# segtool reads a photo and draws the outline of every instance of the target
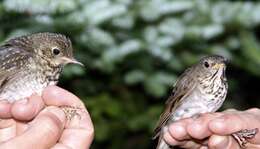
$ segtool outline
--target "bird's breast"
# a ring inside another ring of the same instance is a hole
[[[21,72],[14,77],[8,84],[1,89],[0,97],[0,101],[2,99],[7,100],[10,102],[12,102],[29,97],[30,96],[35,93],[39,94],[40,96],[44,88],[50,85],[54,85],[57,84],[61,69],[56,69],[51,72],[47,71],[41,72],[43,71],[25,71]]]
[[[173,111],[172,116],[172,121],[175,121],[180,119],[187,118],[194,116],[194,115],[204,113],[209,112],[207,107],[205,103],[205,99],[206,97],[200,93],[198,89],[195,89],[194,91],[189,94],[189,95],[184,98],[177,108]]]
[[[174,121],[185,118],[191,117],[195,115],[203,113],[214,112],[220,108],[226,96],[227,90],[227,84],[224,82],[220,82],[220,80],[215,80],[214,84],[210,83],[206,85],[208,87],[198,85],[198,86],[193,89],[189,94],[189,95],[184,96],[177,108],[173,111],[172,110],[172,115],[171,122]]]
[[[227,91],[228,86],[227,85],[226,81],[224,81],[220,78],[215,78],[210,81],[206,82],[208,83],[203,83],[198,86],[199,90],[200,93],[203,98],[204,96],[204,104],[208,107],[209,111],[210,112],[214,112],[218,110],[222,105],[226,97]]]

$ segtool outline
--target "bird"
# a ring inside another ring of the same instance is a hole
[[[76,60],[73,55],[73,51],[72,44],[69,38],[62,34],[46,32],[40,33],[35,33],[12,38],[3,43],[0,47],[0,100],[5,100],[12,103],[18,100],[24,99],[30,96],[35,93],[41,95],[44,88],[51,85],[55,85],[58,83],[59,77],[65,65],[71,63],[75,64],[84,65]],[[68,114],[76,114],[76,108],[65,106],[63,109],[67,116],[70,117],[72,116]]]
[[[163,136],[164,132],[168,130],[168,126],[172,123],[184,118],[197,117],[204,113],[208,113],[217,111],[222,105],[227,95],[228,87],[227,79],[225,74],[227,61],[229,61],[225,57],[218,55],[211,55],[203,57],[200,61],[187,69],[184,72],[177,80],[175,84],[172,92],[165,104],[165,108],[155,128],[154,133],[153,139],[159,138],[158,141],[157,149],[170,149],[171,147],[163,140]],[[248,129],[242,130],[231,135],[237,140],[237,141],[241,147],[244,147],[247,142],[247,139],[250,139],[254,137],[258,131],[256,127],[255,129],[249,130]]]

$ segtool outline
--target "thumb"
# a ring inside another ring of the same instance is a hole
[[[0,144],[0,148],[6,148],[13,149],[17,148],[18,145],[20,149],[36,148],[39,149],[44,149],[49,148],[54,145],[56,144],[60,137],[64,127],[66,119],[64,114],[63,111],[56,107],[47,107],[30,123],[27,130],[22,134],[2,144]]]
[[[208,145],[210,149],[224,149],[222,148],[229,149],[240,149],[240,147],[236,141],[230,136],[226,136],[212,135],[209,139]]]

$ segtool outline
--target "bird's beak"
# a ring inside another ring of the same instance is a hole
[[[74,58],[72,58],[62,57],[63,60],[68,64],[68,63],[77,64],[83,66],[85,65],[83,64]]]
[[[213,68],[216,69],[224,68],[225,66],[225,64],[223,63],[218,63],[214,65]]]

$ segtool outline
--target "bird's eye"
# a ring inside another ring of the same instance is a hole
[[[52,53],[55,55],[59,55],[60,54],[60,50],[58,48],[54,48],[53,50],[52,48]]]
[[[208,62],[206,62],[208,61],[204,62],[204,66],[207,68],[210,66]]]

